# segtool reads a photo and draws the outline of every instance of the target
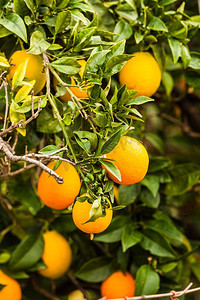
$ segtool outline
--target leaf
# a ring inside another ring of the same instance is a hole
[[[10,269],[15,270],[21,270],[26,269],[34,265],[40,258],[43,252],[44,242],[41,234],[37,232],[33,232],[35,233],[28,234],[17,247],[12,254],[10,259],[9,264]]]
[[[116,132],[103,144],[103,146],[101,152],[102,154],[106,154],[112,151],[117,145],[118,144],[121,137],[121,130],[120,130]]]
[[[116,27],[115,25],[114,33],[118,35],[112,39],[116,42],[119,42],[123,40],[126,40],[130,38],[133,32],[133,30],[131,26],[126,20],[122,19],[121,20],[117,22]]]
[[[100,233],[94,237],[94,240],[97,241],[107,243],[112,243],[120,241],[122,236],[123,226],[129,222],[130,222],[130,217],[119,216],[119,217],[114,218],[108,228],[104,232]]]
[[[71,21],[71,13],[68,9],[67,11],[63,11],[57,14],[56,22],[55,27],[55,34],[62,32],[64,29],[68,27]]]
[[[159,0],[159,5],[162,6],[166,6],[173,3],[177,1],[178,0],[161,0],[160,2]]]
[[[192,264],[191,269],[194,275],[195,275],[199,282],[200,282],[200,262],[198,261],[193,263]]]
[[[126,103],[127,107],[129,105],[140,105],[145,103],[154,101],[155,100],[151,98],[146,96],[138,96]]]
[[[155,31],[161,31],[168,32],[168,30],[165,24],[160,18],[153,16],[150,21],[147,27],[150,29],[154,30]]]
[[[189,68],[190,67],[195,70],[200,70],[200,54],[196,52],[192,52],[190,53],[191,55],[191,60],[189,64]]]
[[[132,247],[141,241],[142,237],[142,236],[139,231],[137,231],[136,227],[132,224],[127,224],[123,229],[121,243],[122,241],[122,246],[123,252],[125,252],[131,247]]]
[[[178,60],[181,55],[181,50],[180,41],[176,39],[172,38],[168,38],[169,47],[170,47],[173,59],[173,62],[176,63],[177,63]]]
[[[121,181],[121,175],[119,170],[111,161],[107,161],[103,159],[98,160],[100,161],[105,168],[107,170],[113,175],[120,181]]]
[[[77,74],[80,70],[80,66],[81,67],[76,59],[71,57],[67,57],[63,56],[63,57],[58,59],[51,63],[52,67],[53,67],[60,72],[66,74],[70,76],[73,75]]]
[[[75,133],[79,138],[80,140],[84,140],[89,142],[89,147],[88,151],[89,149],[93,150],[96,149],[98,141],[97,136],[96,134],[91,132],[82,130],[80,131],[76,130],[78,131],[74,131],[74,135]]]
[[[171,162],[172,161],[168,158],[164,157],[157,156],[159,157],[153,157],[150,161],[149,167],[148,171],[150,172],[154,172],[162,170],[170,166]]]
[[[5,17],[7,18],[1,19],[0,20],[0,24],[10,31],[17,35],[18,36],[25,42],[27,43],[27,33],[25,25],[23,19],[18,15],[14,13],[10,13],[10,14]]]
[[[22,101],[26,98],[33,88],[35,83],[35,80],[34,80],[30,82],[29,81],[29,85],[26,85],[20,88],[17,93],[14,99],[15,102],[18,103]]]
[[[140,192],[140,184],[136,184],[138,183],[131,185],[120,185],[119,190],[119,194],[120,204],[123,205],[131,205],[129,204],[134,203],[138,196]]]
[[[43,35],[43,33],[38,30],[35,30],[31,36],[30,41],[30,46],[28,50],[27,49],[27,53],[37,55],[39,55],[44,52],[49,48],[50,44],[45,39]]]
[[[112,57],[107,61],[105,70],[106,76],[111,76],[120,71],[124,65],[126,61],[127,61],[134,56],[127,54],[119,54],[121,55],[117,55],[113,57]]]
[[[154,197],[156,197],[157,194],[159,189],[160,184],[159,182],[159,178],[158,180],[157,176],[153,175],[146,175],[146,176],[141,182],[141,184],[147,187]]]
[[[21,121],[24,122],[26,121],[26,117],[25,114],[21,113],[18,113],[14,111],[18,108],[18,106],[13,100],[10,106],[10,121],[15,124]],[[23,136],[26,136],[26,129],[24,128],[19,128],[19,126],[16,130]]]
[[[54,145],[48,145],[46,146],[39,151],[38,152],[38,153],[46,155],[51,155],[58,151],[60,148]]]
[[[187,46],[183,45],[181,45],[181,56],[184,68],[186,69],[189,65],[191,60],[190,52]]]
[[[163,236],[164,236],[170,239],[175,240],[181,243],[183,242],[183,239],[180,233],[172,222],[170,222],[170,223],[164,220],[149,220],[145,222],[145,227],[148,229],[150,229],[159,233]]]
[[[147,189],[143,189],[140,195],[140,197],[141,201],[147,205],[148,207],[157,208],[158,208],[158,207],[160,203],[160,193],[157,193],[156,196],[152,196],[154,195]]]
[[[27,66],[29,59],[28,57],[23,63],[19,64],[19,65],[15,71],[15,72],[12,79],[12,89],[14,89],[20,85],[22,85],[22,82],[25,76]]]
[[[0,66],[3,67],[10,67],[10,65],[8,61],[4,56],[0,56]]]
[[[164,145],[163,141],[158,134],[156,134],[152,132],[146,132],[146,134],[145,135],[147,140],[150,141],[150,142],[155,148],[157,150],[162,154],[164,153]]]
[[[141,232],[143,236],[141,243],[140,243],[142,247],[146,250],[149,250],[151,254],[155,255],[159,257],[162,257],[175,258],[174,252],[173,250],[167,241],[161,235],[154,231],[145,229]]]
[[[76,277],[87,282],[92,282],[94,283],[103,281],[105,279],[112,274],[115,270],[113,263],[110,258],[106,257],[98,257],[90,260],[83,264],[75,274]]]
[[[56,133],[61,131],[61,128],[59,123],[57,119],[54,119],[52,114],[50,110],[48,109],[44,109],[46,110],[42,110],[39,115],[36,122],[37,122],[37,131],[45,133]]]
[[[172,75],[168,72],[164,71],[162,77],[162,82],[165,88],[165,89],[167,96],[170,96],[174,86],[174,81]]]
[[[200,175],[200,169],[198,165],[193,164],[189,163],[185,163],[185,164],[176,165],[173,169],[169,170],[173,178],[171,182],[166,185],[165,192],[168,196],[175,196],[184,194],[184,193],[190,189],[199,181]]]
[[[136,289],[135,290],[135,295],[138,296],[145,295],[156,294],[159,289],[160,285],[160,278],[158,274],[159,273],[156,273],[150,265],[142,265],[138,270],[136,274],[136,278],[135,285]]]
[[[75,52],[78,52],[82,50],[89,42],[89,41],[96,30],[96,27],[88,27],[90,28],[83,29],[78,35],[76,41],[76,45],[74,49]]]

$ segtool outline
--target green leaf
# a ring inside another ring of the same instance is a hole
[[[27,7],[24,0],[15,0],[13,1],[14,5],[14,10],[16,14],[23,18],[30,13],[30,12]]]
[[[15,124],[16,124],[21,121],[24,122],[26,121],[26,117],[25,114],[21,113],[17,113],[15,110],[19,107],[13,100],[10,106],[10,121]],[[18,126],[17,130],[22,136],[26,136],[26,129],[24,128],[19,128]]]
[[[108,228],[104,232],[100,233],[97,235],[95,235],[94,240],[97,241],[107,243],[112,243],[120,241],[122,236],[122,233],[124,225],[131,221],[129,217],[120,216],[115,218],[114,218]]]
[[[155,148],[157,150],[162,154],[164,153],[164,146],[163,139],[161,139],[161,138],[158,134],[151,132],[146,132],[145,134],[146,138]]]
[[[6,285],[0,284],[0,292],[5,286],[6,288]]]
[[[155,100],[151,98],[146,96],[138,96],[126,103],[126,105],[140,105],[145,103],[154,101]]]
[[[9,68],[10,66],[9,62],[8,61],[5,57],[0,55],[0,65],[1,67],[5,67]]]
[[[191,269],[194,275],[195,275],[199,282],[200,282],[200,262],[198,261],[196,262],[194,262],[191,267]]]
[[[147,205],[148,207],[157,208],[158,208],[158,207],[160,203],[160,195],[158,192],[155,197],[148,189],[143,189],[140,195],[140,197],[141,201]]]
[[[58,151],[60,148],[54,145],[48,145],[46,146],[39,151],[38,152],[38,153],[46,155],[51,155]]]
[[[171,4],[177,1],[178,0],[161,0],[160,2],[159,0],[159,5],[162,6],[166,6]]]
[[[30,46],[28,50],[27,49],[27,53],[37,55],[39,55],[44,52],[49,48],[50,44],[45,39],[43,35],[43,33],[38,30],[36,32],[35,30],[31,36],[30,41]]]
[[[164,71],[162,77],[162,82],[165,88],[165,89],[167,96],[170,96],[174,86],[174,81],[172,75],[168,72]]]
[[[55,34],[62,32],[64,29],[68,27],[71,21],[71,13],[68,9],[67,11],[63,11],[57,14],[55,28]]]
[[[10,259],[9,264],[10,269],[15,270],[22,270],[30,267],[34,265],[40,258],[43,252],[44,242],[41,234],[37,232],[33,232],[35,233],[28,234],[24,239],[17,247],[12,254]]]
[[[195,70],[200,70],[200,54],[196,52],[192,52],[190,53],[191,55],[191,60],[189,64],[189,68],[190,67]]]
[[[176,63],[177,63],[178,60],[181,55],[181,50],[180,41],[178,39],[170,38],[168,39],[169,47],[170,47],[173,59],[173,62]]]
[[[159,189],[160,184],[159,182],[159,178],[158,180],[157,176],[153,175],[146,175],[146,176],[140,183],[145,186],[147,187],[154,197],[156,197],[157,194]]]
[[[112,274],[115,270],[113,263],[110,258],[106,257],[98,257],[90,260],[83,264],[75,274],[76,277],[87,282],[92,282],[94,283],[103,281],[105,279]]]
[[[182,243],[183,239],[180,233],[177,229],[173,224],[171,221],[170,223],[164,220],[150,220],[145,222],[145,227],[148,229],[150,229],[159,233],[163,236],[164,236],[170,239],[175,240],[181,243]]]
[[[181,195],[183,194],[191,188],[199,181],[200,175],[200,170],[199,166],[194,164],[187,163],[185,164],[176,165],[173,169],[170,170],[173,178],[171,182],[166,185],[165,192],[168,196],[172,196]]]
[[[112,151],[117,145],[118,144],[121,137],[121,130],[120,130],[116,132],[104,143],[104,144],[101,151],[102,154],[106,154]]]
[[[181,45],[181,56],[184,68],[186,69],[189,65],[191,60],[190,52],[187,46],[183,45]]]
[[[78,131],[74,131],[74,135],[75,133],[79,138],[79,139],[83,141],[88,142],[89,146],[88,151],[89,149],[93,150],[96,149],[98,141],[97,136],[96,134],[91,132],[82,130],[80,131],[76,130]]]
[[[156,294],[159,289],[160,285],[160,278],[158,274],[159,273],[156,273],[150,265],[142,265],[138,270],[136,274],[136,278],[135,285],[136,289],[135,290],[135,295],[138,296],[145,295]]]
[[[30,10],[32,13],[33,15],[34,13],[35,5],[33,0],[24,0],[24,2],[25,2],[27,6]]]
[[[131,247],[132,247],[141,241],[142,237],[142,236],[138,230],[137,232],[136,226],[135,228],[134,224],[127,224],[123,229],[122,238],[121,240],[123,252],[125,252]]]
[[[56,133],[61,131],[61,128],[59,123],[57,119],[54,119],[52,114],[50,110],[48,109],[44,109],[46,110],[42,110],[39,115],[36,122],[37,122],[37,131],[45,133]]]
[[[131,205],[129,204],[134,203],[138,196],[140,192],[140,184],[136,184],[138,183],[131,185],[120,185],[119,190],[119,194],[120,204],[123,205]]]
[[[85,66],[83,77],[88,73],[96,73],[99,69],[100,65],[101,67],[104,62],[105,62],[107,53],[111,51],[109,50],[103,50],[93,53],[92,52],[90,57],[89,57]]]
[[[153,16],[150,21],[147,27],[150,29],[154,30],[155,31],[161,31],[168,32],[168,30],[165,24],[160,18]]]
[[[160,156],[162,157],[157,156],[159,157],[155,157],[151,158],[148,171],[150,172],[154,172],[162,170],[170,166],[171,162],[172,161],[168,158]]]
[[[141,243],[140,243],[142,247],[146,250],[149,250],[151,254],[155,255],[159,257],[162,257],[175,258],[174,252],[173,250],[167,241],[158,233],[154,231],[146,229],[141,232],[143,236]]]
[[[25,85],[19,89],[14,99],[15,102],[18,103],[22,101],[26,98],[33,88],[35,83],[35,80],[34,80],[30,82],[29,81],[29,85]]]
[[[176,262],[172,262],[170,263],[164,264],[160,266],[159,267],[159,268],[162,272],[167,273],[173,270],[177,267],[178,263]]]
[[[108,161],[104,159],[100,159],[100,161],[105,168],[120,181],[121,181],[121,175],[119,169],[110,161]]]
[[[126,54],[120,54],[122,55],[117,55],[113,57],[112,57],[107,61],[105,70],[106,76],[111,76],[120,71],[124,65],[126,61],[128,61],[131,57],[132,59],[132,55]]]
[[[51,63],[52,67],[53,67],[60,72],[66,74],[70,76],[73,75],[77,74],[80,70],[80,66],[81,67],[76,59],[71,57],[65,57],[65,56],[59,59],[58,59]]]
[[[131,26],[126,20],[122,19],[121,20],[117,22],[116,27],[115,25],[114,33],[118,35],[112,39],[116,42],[119,42],[123,40],[126,40],[130,38],[133,32],[133,30]]]
[[[8,30],[12,32],[18,36],[25,42],[27,43],[27,33],[25,25],[23,19],[18,15],[14,13],[12,13],[8,15],[7,14],[6,18],[2,19],[0,19],[0,24],[6,28]]]
[[[0,38],[2,38],[8,36],[12,34],[12,32],[8,30],[4,27],[1,25],[0,26]]]
[[[88,27],[90,28],[83,29],[78,35],[76,39],[76,45],[74,49],[75,52],[79,52],[80,51],[88,44],[90,40],[92,35],[93,35],[96,30],[96,27]]]
[[[0,254],[0,264],[3,264],[9,261],[10,257],[11,256],[9,252],[4,252]]]

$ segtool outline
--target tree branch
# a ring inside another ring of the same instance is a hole
[[[172,299],[170,300],[175,300],[182,296],[182,295],[191,293],[195,292],[200,291],[200,287],[192,289],[189,288],[193,285],[192,281],[183,291],[177,291],[179,292],[172,291],[168,293],[159,294],[151,295],[146,295],[131,297],[120,298],[114,299],[109,299],[110,300],[136,300],[151,299],[162,298],[166,297],[170,297]],[[108,298],[105,297],[103,297],[99,299],[97,300],[105,300]]]

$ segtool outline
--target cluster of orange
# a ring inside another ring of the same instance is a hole
[[[101,283],[100,289],[102,297],[106,297],[106,299],[113,299],[129,297],[133,297],[135,290],[135,280],[129,272],[123,273],[121,270],[116,271]],[[0,283],[5,286],[0,290],[0,300],[22,300],[22,292],[21,287],[17,280],[8,275],[0,269]],[[68,267],[69,260],[66,261],[65,257],[61,256],[57,251],[60,261],[58,259],[53,264],[52,260],[52,254],[48,249],[49,253],[45,253],[45,257],[47,260],[47,269],[41,270],[40,272],[42,275],[52,279],[60,278],[66,271]],[[47,242],[47,247],[49,242],[51,246],[55,247],[52,242],[58,242],[59,246],[62,246],[62,254],[66,250],[68,254],[70,253],[71,258],[71,250],[66,240],[56,232],[50,232],[46,234],[45,239]],[[69,294],[68,299],[79,299],[83,300],[85,299],[83,295],[80,291],[75,291]],[[48,257],[49,254],[51,257]],[[57,269],[57,271],[54,270]]]
[[[66,208],[73,204],[72,214],[73,220],[77,227],[84,232],[92,234],[104,231],[109,225],[112,219],[113,212],[111,204],[107,198],[109,206],[105,208],[105,216],[100,217],[92,222],[88,222],[90,211],[92,205],[87,201],[82,202],[78,201],[74,201],[80,191],[81,185],[80,177],[75,167],[71,164],[67,162],[62,162],[56,170],[56,173],[64,179],[64,184],[58,184],[53,177],[42,170],[38,183],[38,193],[42,202],[49,207],[57,210],[61,210]],[[116,183],[127,185],[139,182],[144,178],[148,169],[149,159],[148,154],[145,148],[140,142],[133,138],[128,136],[122,136],[118,144],[111,152],[103,156],[111,161],[119,169],[121,176],[121,181],[114,176],[108,169],[107,176]],[[127,62],[119,74],[119,80],[121,85],[126,83],[128,89],[138,90],[138,95],[142,95],[149,96],[153,95],[159,86],[161,77],[161,72],[155,59],[148,52],[139,52],[134,54],[134,57]],[[55,231],[48,231],[43,234],[44,242],[44,249],[42,258],[47,268],[39,270],[40,274],[49,278],[56,279],[62,276],[69,269],[72,259],[72,251],[69,243],[61,234]],[[45,85],[46,79],[42,58],[37,55],[28,54],[25,50],[17,51],[10,57],[10,71],[7,78],[11,81],[19,65],[27,59],[27,66],[25,76],[28,80],[35,80],[34,90],[34,94],[39,93]],[[120,271],[116,271],[101,284],[101,294],[109,299],[130,297],[134,296],[135,282],[131,274],[127,272],[124,274]],[[20,286],[16,280],[11,278],[2,271],[0,271],[0,284],[5,285],[4,289],[0,289],[0,300],[10,299],[15,300],[21,300],[21,290]],[[81,98],[88,98],[87,89],[83,90],[77,87],[69,87],[75,96]],[[83,75],[84,68],[86,61],[80,60],[81,67],[80,76]],[[62,98],[65,102],[71,100],[70,96],[67,92]],[[50,162],[47,166],[51,169],[55,167],[55,162]],[[72,78],[72,84],[76,84]],[[57,82],[54,82],[55,90]]]

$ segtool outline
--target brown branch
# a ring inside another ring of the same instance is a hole
[[[195,292],[200,291],[200,287],[192,289],[190,289],[193,283],[191,283],[182,291],[177,291],[179,292],[172,291],[168,293],[159,294],[151,295],[146,295],[131,297],[125,297],[126,300],[138,300],[149,299],[162,298],[169,297],[173,300],[177,299],[182,296],[182,295],[191,293]],[[115,299],[109,299],[112,300],[124,300],[124,298],[117,298]],[[104,300],[108,299],[105,297],[101,297],[103,298],[99,298],[98,300]]]
[[[49,299],[54,300],[59,300],[59,298],[53,295],[48,291],[40,287],[39,283],[38,283],[36,278],[33,274],[32,279],[32,283],[35,290],[39,292],[39,293],[43,295]]]
[[[12,172],[8,172],[3,174],[0,174],[0,178],[11,177],[13,177],[22,173],[23,172],[36,166],[35,164],[31,164],[27,166]]]
[[[27,155],[18,156],[13,154],[13,151],[9,144],[6,142],[0,137],[0,150],[2,150],[5,154],[8,159],[13,162],[23,161],[28,163],[37,165],[38,166],[46,172],[54,177],[59,184],[63,183],[63,178],[61,177],[55,172],[49,168],[45,166],[42,162],[39,161],[26,156]]]
[[[92,300],[87,294],[83,288],[80,284],[78,280],[69,272],[68,271],[67,275],[69,278],[74,284],[83,294],[85,298],[85,299],[90,300]]]
[[[29,118],[23,123],[23,121],[22,120],[14,124],[15,123],[10,124],[12,125],[10,126],[6,129],[1,132],[0,133],[0,137],[1,137],[7,134],[13,132],[11,131],[15,131],[13,130],[17,128],[22,128],[24,127],[33,120],[37,118],[42,109],[40,107],[40,103],[38,103],[38,108],[36,112]]]

